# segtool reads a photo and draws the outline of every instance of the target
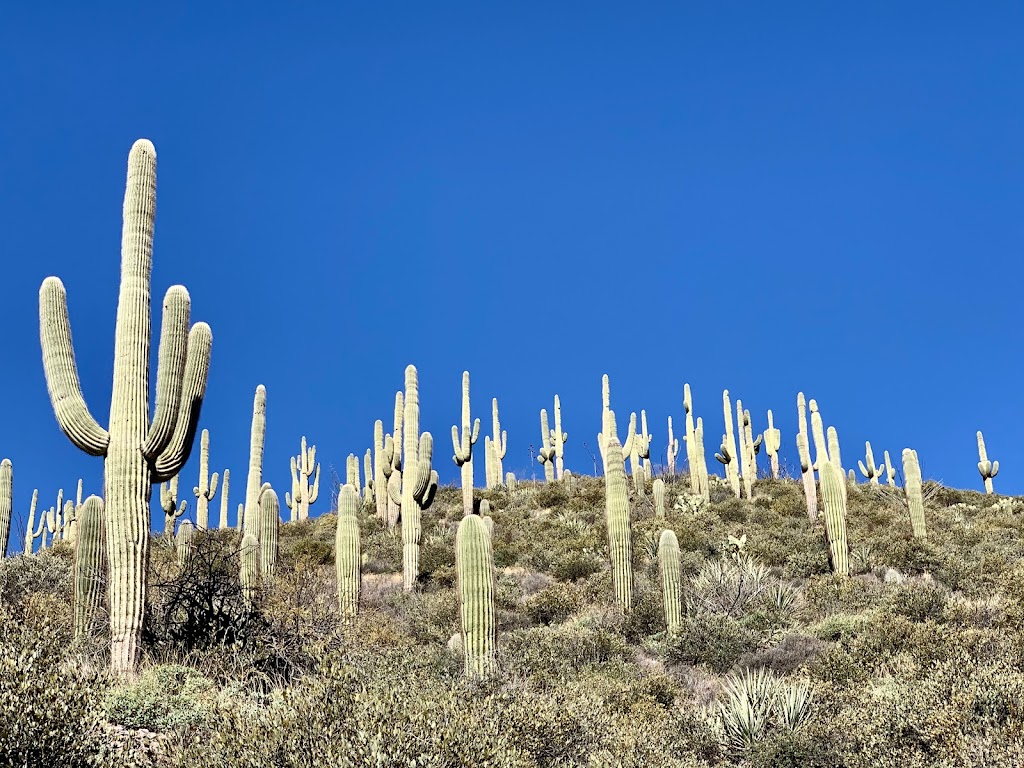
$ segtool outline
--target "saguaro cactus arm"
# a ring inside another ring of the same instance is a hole
[[[165,295],[158,355],[158,367],[155,414],[142,448],[143,453],[150,461],[160,454],[167,446],[173,435],[180,405],[187,361],[190,307],[189,295],[183,286],[172,286]]]

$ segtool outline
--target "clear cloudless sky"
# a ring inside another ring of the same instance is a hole
[[[244,494],[253,390],[261,382],[268,390],[265,479],[289,491],[288,459],[304,434],[317,445],[325,476],[315,514],[328,510],[330,465],[343,475],[346,454],[369,448],[376,418],[390,431],[394,396],[409,362],[420,369],[422,428],[435,434],[435,465],[446,483],[457,479],[448,432],[459,418],[461,372],[471,371],[473,413],[483,421],[475,478],[483,485],[483,434],[490,434],[490,399],[497,395],[510,444],[504,466],[522,476],[542,475],[529,450],[540,443],[538,412],[562,396],[567,468],[590,474],[600,420],[600,375],[611,374],[612,406],[621,416],[646,408],[656,457],[664,457],[668,414],[682,432],[682,385],[689,381],[706,428],[709,462],[722,428],[722,389],[743,400],[760,431],[772,407],[789,466],[795,465],[796,392],[818,399],[826,423],[837,426],[848,468],[870,440],[877,454],[918,448],[925,475],[958,487],[981,488],[974,432],[980,428],[1001,467],[997,491],[1024,493],[1022,354],[1019,339],[1024,218],[1024,6],[1018,2],[715,2],[662,3],[199,3],[157,4],[6,3],[0,13],[0,322],[3,328],[0,452],[15,462],[15,550],[35,486],[46,508],[84,476],[87,494],[102,491],[102,460],[82,455],[59,431],[47,396],[38,338],[38,287],[46,275],[59,275],[67,286],[76,354],[88,404],[104,426],[108,417],[126,156],[136,137],[151,138],[158,151],[158,194],[153,281],[154,304],[176,282],[189,287],[194,315],[214,328],[213,358],[202,423],[212,435],[211,470],[232,470],[231,521]],[[194,510],[198,443],[180,485]]]

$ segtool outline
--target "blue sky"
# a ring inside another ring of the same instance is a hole
[[[100,490],[102,462],[79,453],[58,430],[46,393],[38,340],[38,287],[50,273],[64,279],[87,402],[104,424],[108,410],[119,261],[120,210],[128,148],[140,136],[154,140],[159,160],[154,295],[180,281],[191,291],[194,315],[214,328],[213,363],[203,423],[212,433],[211,468],[233,470],[232,509],[242,499],[253,389],[268,386],[267,480],[288,490],[288,459],[306,434],[326,467],[370,447],[374,418],[390,423],[394,394],[410,361],[420,369],[423,427],[436,435],[435,464],[446,481],[457,479],[447,434],[459,416],[461,371],[471,370],[474,411],[489,434],[489,398],[498,396],[510,443],[505,466],[530,476],[529,445],[539,443],[538,411],[560,393],[567,432],[566,467],[588,472],[600,417],[600,374],[610,373],[616,411],[647,409],[657,454],[664,455],[666,415],[682,422],[681,387],[688,380],[707,426],[709,458],[722,427],[721,390],[743,399],[761,430],[772,407],[789,463],[795,462],[796,391],[818,399],[851,467],[869,438],[877,452],[917,448],[927,477],[980,489],[974,433],[984,429],[991,457],[1002,461],[997,491],[1023,493],[1018,317],[1024,223],[1024,7],[1017,3],[703,3],[522,5],[382,3],[280,4],[246,16],[224,3],[184,4],[177,11],[54,3],[0,10],[0,250],[7,266],[0,312],[7,374],[0,383],[0,452],[15,462],[15,518],[23,520],[34,486],[47,506],[82,475],[88,493]],[[196,484],[197,454],[183,472],[183,490]]]

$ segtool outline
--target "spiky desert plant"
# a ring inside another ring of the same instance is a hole
[[[190,299],[184,286],[172,286],[165,295],[157,374],[156,405],[152,423],[148,423],[152,249],[155,204],[156,154],[153,145],[145,139],[135,142],[130,152],[123,210],[120,287],[116,322],[113,384],[108,432],[99,425],[85,404],[76,365],[64,286],[57,277],[47,277],[40,288],[40,326],[44,368],[51,401],[60,427],[77,447],[89,454],[104,457],[104,491],[108,541],[112,667],[116,673],[131,674],[139,659],[149,554],[151,485],[173,478],[185,464],[191,450],[208,376],[212,334],[208,325],[199,322],[189,330]]]
[[[180,567],[186,566],[190,559],[194,550],[194,532],[195,528],[190,520],[184,520],[178,527],[175,537],[175,541],[177,558],[177,562]]]
[[[5,557],[8,547],[13,509],[13,473],[12,462],[5,458],[0,463],[0,557]]]
[[[35,516],[38,499],[38,489],[34,489],[28,519],[25,539],[24,544],[24,554],[32,554],[34,539],[40,537],[42,530],[42,525],[37,529],[35,526]]]
[[[676,474],[677,459],[679,447],[678,440],[675,436],[673,430],[673,424],[672,417],[668,415],[668,437],[666,453],[668,473],[673,476]]]
[[[418,375],[415,366],[409,364],[405,371],[405,387],[403,420],[404,438],[401,469],[393,469],[388,482],[388,493],[392,500],[400,506],[403,548],[403,587],[405,591],[412,591],[419,574],[419,546],[422,532],[421,525],[421,512],[430,507],[438,485],[438,475],[431,467],[433,444],[430,432],[419,433],[419,417]]]
[[[605,469],[606,513],[614,594],[620,607],[626,613],[631,612],[632,582],[632,561],[631,526],[628,488],[622,451],[617,434],[614,412],[608,411],[608,436],[605,448],[606,452]]]
[[[252,533],[246,533],[243,537],[241,544],[240,557],[240,582],[242,590],[243,599],[248,609],[252,609],[259,590],[260,580],[260,543]]]
[[[164,536],[169,539],[174,536],[176,521],[183,516],[187,508],[187,500],[178,501],[179,476],[175,475],[168,483],[162,483],[160,487],[160,497],[161,507],[164,513]]]
[[[796,440],[801,471],[801,476],[804,490],[808,516],[812,524],[817,518],[817,492],[815,483],[813,463],[810,456],[808,427],[806,411],[806,401],[803,393],[799,391],[797,396],[798,418],[798,431]]]
[[[843,477],[831,461],[823,461],[819,470],[821,479],[822,501],[824,509],[826,535],[829,548],[831,565],[834,573],[841,576],[849,576],[850,572],[846,524],[846,498]]]
[[[554,428],[551,432],[551,441],[555,454],[555,474],[557,480],[561,480],[564,472],[564,445],[568,438],[567,434],[562,429],[560,401],[558,394],[554,395]]]
[[[268,483],[263,484],[259,498],[258,539],[260,547],[260,562],[261,574],[264,581],[271,581],[275,574],[279,550],[279,542],[280,508],[278,496]]]
[[[895,467],[892,465],[889,453],[886,449],[884,452],[884,463],[885,467],[887,484],[891,487],[896,487],[895,477],[896,473]]]
[[[979,457],[978,469],[984,482],[986,494],[993,494],[993,486],[992,479],[998,474],[999,468],[999,461],[989,461],[987,453],[982,431],[977,431],[977,442]]]
[[[305,520],[309,518],[309,505],[316,502],[318,495],[320,472],[320,465],[316,461],[316,445],[307,447],[306,437],[302,435],[299,455],[295,457],[291,463],[292,484],[293,492],[290,497],[286,491],[286,503],[292,511],[292,519]],[[349,459],[349,467],[354,466],[355,479],[357,485],[359,472],[358,461],[355,456],[350,454]],[[312,476],[313,482],[309,483]]]
[[[910,515],[914,538],[927,540],[927,532],[924,509],[922,474],[917,452],[907,447],[902,453],[905,491]]]
[[[543,465],[545,478],[545,482],[550,483],[554,481],[555,477],[554,466],[555,450],[551,443],[551,431],[549,428],[548,415],[546,409],[541,409],[540,413],[541,431],[541,446],[538,452],[537,461]]]
[[[196,512],[196,527],[202,530],[209,529],[209,502],[215,497],[219,478],[215,471],[211,477],[209,470],[209,448],[210,438],[208,429],[204,429],[201,434],[200,449],[200,461],[199,484],[195,486],[193,492],[197,499]]]
[[[75,547],[75,564],[74,601],[75,619],[74,632],[76,639],[90,632],[95,614],[102,601],[104,583],[106,575],[106,553],[107,543],[103,500],[93,494],[86,499],[76,514],[79,521]]]
[[[365,479],[363,499],[366,504],[372,507],[375,502],[375,494],[376,486],[373,477],[372,449],[367,449],[364,455],[364,475]]]
[[[267,395],[265,386],[261,384],[255,389],[250,435],[250,451],[243,513],[238,522],[239,529],[245,533],[255,533],[257,526],[259,494],[263,483],[262,479],[263,461],[266,431],[266,413]]]
[[[656,478],[653,483],[653,493],[655,504],[655,514],[657,518],[665,518],[665,486],[664,481],[660,478]]]
[[[492,471],[493,483],[492,487],[497,487],[501,485],[504,477],[503,460],[507,453],[507,432],[501,430],[497,397],[492,399],[492,425],[491,446],[493,467]]]
[[[882,465],[875,466],[873,453],[870,442],[866,440],[865,447],[865,460],[858,462],[858,466],[862,475],[872,484],[879,485],[879,478],[884,468]]]
[[[376,420],[374,424],[374,488],[376,489],[375,502],[377,516],[382,520],[386,520],[387,514],[388,495],[386,492],[387,478],[390,473],[390,463],[386,458],[383,425],[382,420]]]
[[[661,533],[658,549],[658,560],[662,584],[663,602],[667,630],[670,635],[678,632],[682,626],[682,608],[683,604],[679,545],[676,535],[672,530],[666,529]]]
[[[490,678],[496,671],[496,629],[494,595],[494,570],[491,539],[485,524],[480,517],[470,515],[463,518],[457,529],[455,549],[464,657],[464,670],[467,677],[476,680]]]
[[[453,460],[461,471],[461,485],[464,515],[471,515],[473,511],[473,489],[474,483],[473,460],[473,447],[478,440],[480,428],[480,419],[471,420],[470,397],[470,376],[468,371],[464,371],[462,377],[461,416],[461,428],[453,424],[451,432],[454,453]]]
[[[76,506],[73,501],[69,500],[64,503],[63,514],[60,521],[60,536],[61,540],[73,545],[77,535],[77,519]]]
[[[395,470],[402,471],[402,463],[404,407],[404,395],[402,391],[397,391],[395,397],[393,428],[393,434],[385,436],[385,456],[386,462],[384,466],[385,474],[387,479],[388,493],[384,494],[388,497],[386,521],[392,529],[399,521],[401,513],[400,493],[399,499],[393,498],[390,489],[391,476]]]
[[[721,458],[716,457],[725,466],[726,478],[736,498],[741,498],[741,490],[739,469],[737,465],[739,458],[733,430],[733,420],[731,404],[728,390],[723,390],[723,406],[725,429],[721,451]]]
[[[361,563],[360,532],[357,514],[357,495],[353,486],[346,484],[339,491],[335,546],[335,557],[337,592],[340,613],[344,621],[350,622],[357,616],[361,582]]]
[[[223,470],[223,479],[221,491],[221,501],[218,528],[222,530],[229,527],[228,517],[229,501],[230,474],[228,469]]]
[[[704,431],[702,418],[698,417],[694,431],[694,445],[692,457],[697,474],[697,489],[695,493],[699,494],[705,503],[710,503],[710,488],[709,473],[707,468],[704,438]]]
[[[766,452],[769,457],[771,477],[774,479],[779,479],[779,458],[778,453],[781,447],[781,431],[774,426],[773,417],[773,413],[770,408],[767,412],[768,427],[763,434]]]

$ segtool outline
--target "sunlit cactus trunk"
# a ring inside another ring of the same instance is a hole
[[[555,476],[557,480],[562,480],[564,472],[564,445],[568,437],[567,433],[562,430],[562,424],[560,402],[559,395],[554,395],[554,428],[551,433],[551,439],[555,454]]]
[[[632,567],[631,526],[627,481],[622,450],[617,435],[614,412],[609,411],[607,418],[607,438],[605,446],[605,468],[606,514],[613,585],[616,601],[625,613],[630,613],[633,580]]]
[[[667,471],[670,476],[674,476],[677,470],[678,440],[675,436],[673,430],[673,421],[671,415],[668,418],[668,437],[666,458],[667,460]]]
[[[841,576],[849,576],[850,572],[846,522],[846,508],[845,479],[832,462],[826,461],[822,462],[820,472],[822,496],[824,510],[826,534],[832,569],[835,574]]]
[[[75,445],[89,454],[104,457],[104,489],[108,550],[112,669],[119,674],[134,674],[139,659],[149,551],[150,517],[149,503],[153,484],[173,477],[182,468],[191,450],[208,373],[212,335],[206,323],[198,323],[189,330],[190,300],[184,286],[172,286],[165,295],[159,354],[155,411],[151,425],[149,419],[152,242],[155,207],[156,153],[150,141],[138,140],[130,151],[123,214],[121,277],[116,321],[113,383],[108,431],[99,426],[84,401],[76,366],[64,286],[56,276],[45,279],[40,290],[40,327],[44,367],[51,400],[59,425]]]
[[[377,516],[382,520],[387,520],[388,495],[386,491],[387,477],[390,472],[390,465],[385,452],[385,443],[382,420],[376,420],[374,424],[374,471],[375,503]]]
[[[770,469],[772,479],[779,479],[780,472],[779,461],[779,451],[781,447],[781,431],[774,426],[773,413],[769,408],[767,413],[768,423],[768,427],[763,434],[765,448],[769,457]]]
[[[680,556],[678,541],[676,535],[672,530],[666,529],[661,533],[658,550],[658,560],[662,584],[663,602],[667,630],[670,635],[678,633],[682,626],[682,594]]]
[[[541,447],[538,452],[537,461],[543,465],[545,478],[546,483],[554,482],[555,478],[554,464],[555,450],[551,443],[551,437],[552,433],[549,427],[548,417],[546,409],[541,409],[540,413],[541,431],[542,438],[541,443]]]
[[[258,536],[260,548],[260,567],[262,576],[265,581],[271,581],[275,575],[279,549],[280,506],[278,497],[269,484],[264,484],[259,497]]]
[[[993,478],[998,474],[999,468],[999,461],[989,461],[982,431],[978,431],[976,435],[979,457],[978,469],[984,482],[986,494],[993,494]]]
[[[106,570],[106,546],[105,517],[103,501],[98,496],[89,496],[77,511],[78,525],[75,553],[74,633],[77,638],[90,632],[96,611],[101,603]]]
[[[387,461],[385,468],[390,490],[390,478],[395,470],[402,470],[402,463],[404,404],[404,393],[400,391],[395,394],[395,401],[393,423],[393,431],[390,437],[385,436],[385,453]],[[397,500],[389,491],[386,520],[391,529],[397,524],[401,516],[401,505],[400,496]]]
[[[493,465],[492,470],[492,487],[497,487],[501,485],[504,477],[503,462],[507,452],[507,432],[501,431],[500,424],[498,402],[496,398],[492,398],[492,417],[491,456]]]
[[[357,615],[361,582],[361,563],[360,532],[357,514],[357,495],[352,486],[346,484],[340,489],[335,545],[336,584],[340,611],[343,621],[351,623]]]
[[[723,390],[723,402],[725,431],[723,439],[723,445],[721,456],[729,461],[721,462],[725,465],[726,477],[733,492],[737,498],[741,498],[741,488],[738,463],[739,457],[733,430],[733,419],[730,399],[728,390]]]
[[[473,421],[471,417],[470,400],[470,376],[468,371],[464,371],[462,379],[461,427],[452,425],[453,459],[461,471],[461,485],[464,516],[473,514],[473,494],[474,482],[473,459],[473,447],[478,439],[480,428],[480,419]]]
[[[201,434],[200,449],[200,467],[199,484],[194,487],[194,494],[197,498],[196,519],[196,526],[201,530],[209,529],[209,502],[215,497],[218,483],[218,475],[215,471],[211,477],[209,470],[209,447],[210,439],[208,430],[204,429]]]
[[[373,470],[372,453],[371,449],[367,449],[363,461],[365,481],[363,499],[366,504],[371,507],[375,504],[376,486],[374,479]]]
[[[494,568],[490,533],[480,516],[465,516],[459,525],[456,536],[456,568],[459,592],[461,621],[464,655],[464,670],[467,677],[478,680],[492,676],[496,670],[496,629],[494,595]]]
[[[35,528],[35,517],[38,500],[38,489],[34,489],[27,524],[26,534],[24,544],[24,554],[32,554],[34,539],[40,536],[42,532],[42,527]]]
[[[194,533],[195,529],[190,520],[185,520],[180,525],[175,536],[175,541],[177,560],[178,565],[183,568],[187,565],[192,556],[194,549]]]
[[[909,509],[914,538],[927,540],[927,529],[924,510],[923,489],[922,475],[917,452],[908,448],[902,451],[905,492]]]
[[[656,478],[653,483],[653,492],[655,504],[655,517],[661,519],[665,518],[665,485],[662,478]]]
[[[243,532],[256,534],[257,528],[259,495],[262,484],[262,473],[266,426],[266,388],[261,384],[255,389],[250,436],[250,450],[243,517],[239,520],[240,528]]]
[[[798,418],[798,431],[796,440],[807,509],[809,519],[812,523],[817,519],[817,491],[815,483],[813,464],[810,455],[810,447],[808,429],[806,403],[804,394],[800,391],[797,396]]]
[[[290,521],[305,520],[309,518],[309,506],[317,500],[318,496],[320,473],[320,466],[316,461],[316,445],[307,448],[306,436],[302,436],[299,455],[291,458],[290,465],[292,481],[292,490],[291,494],[286,493],[286,504],[291,510]],[[358,479],[358,462],[351,453],[348,458],[347,471],[351,477],[353,463],[355,459],[355,474]],[[308,482],[310,477],[314,478],[313,483]]]
[[[5,557],[9,542],[12,515],[13,511],[13,476],[12,463],[8,458],[0,462],[0,558]]]
[[[242,538],[240,553],[240,583],[244,603],[249,610],[253,609],[260,585],[260,543],[252,533],[246,533]]]
[[[221,493],[221,499],[219,521],[218,528],[222,530],[229,527],[228,517],[230,478],[230,472],[226,468],[223,473],[223,479]]]

